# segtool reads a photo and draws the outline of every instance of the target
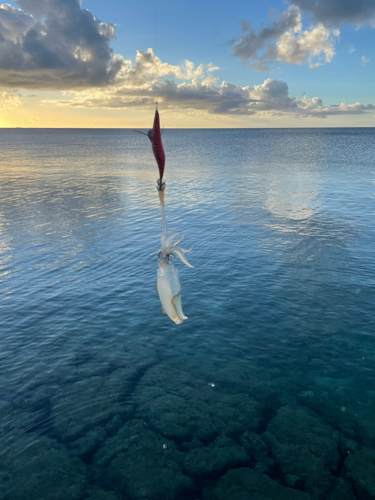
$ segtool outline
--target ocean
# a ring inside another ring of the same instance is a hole
[[[188,257],[193,269],[176,262],[182,285],[182,305],[188,320],[179,326],[162,313],[155,287],[161,228],[160,206],[156,189],[157,169],[148,139],[129,130],[0,129],[0,499],[9,500],[208,500],[289,499],[346,500],[375,498],[375,128],[322,128],[318,129],[258,129],[164,130],[167,229],[185,237],[181,245],[192,250]]]

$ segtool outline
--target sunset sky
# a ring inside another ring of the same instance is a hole
[[[219,2],[210,0],[162,1],[85,0],[81,3],[77,0],[21,0],[0,5],[0,127],[96,127],[101,128],[150,127],[155,102],[158,98],[163,125],[170,128],[201,127],[290,127],[375,126],[375,0],[280,0]]]

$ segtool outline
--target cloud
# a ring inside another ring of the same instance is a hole
[[[308,30],[302,30],[301,13],[298,7],[291,5],[289,9],[281,14],[279,18],[257,32],[253,31],[246,22],[241,21],[241,32],[240,37],[232,46],[233,55],[244,61],[252,61],[256,69],[265,70],[271,64],[277,61],[290,64],[308,64],[311,69],[324,64],[329,63],[335,54],[334,45],[338,39],[340,34],[338,30],[331,31],[322,24],[312,27]]]
[[[169,76],[173,76],[179,80],[189,80],[203,78],[208,82],[213,82],[218,80],[210,74],[220,68],[211,64],[200,64],[197,68],[192,61],[185,60],[183,66],[177,65],[171,65],[167,63],[162,63],[160,59],[154,54],[150,47],[146,52],[141,50],[137,51],[134,66],[130,63],[132,62],[127,60],[119,76],[122,81],[128,84],[138,85],[156,78],[163,78]]]
[[[0,109],[10,109],[19,106],[21,103],[21,99],[18,93],[14,91],[8,89],[1,92],[0,93]]]
[[[122,56],[113,54],[110,43],[114,36],[114,24],[103,24],[88,11],[81,8],[79,0],[17,0],[23,10],[17,9],[7,4],[0,5],[0,85],[6,87],[45,90],[63,90],[102,87],[118,84],[123,81],[133,85],[157,78],[172,77],[180,80],[203,79],[208,83],[213,83],[218,80],[211,74],[219,68],[210,64],[201,64],[197,67],[191,62],[186,60],[183,65],[174,66],[160,61],[150,48],[147,52],[137,51],[135,63],[124,60]]]
[[[360,62],[360,64],[364,66],[365,64],[369,63],[371,59],[365,56],[362,56]]]
[[[348,52],[349,54],[353,53],[356,49],[355,48],[352,44],[349,44]]]
[[[247,22],[242,20],[240,21],[241,27],[241,38],[234,44],[232,48],[234,56],[239,58],[245,61],[251,59],[257,59],[259,53],[265,49],[269,43],[273,42],[286,32],[296,29],[300,23],[300,10],[292,5],[288,10],[282,13],[277,20],[273,22],[268,26],[263,28],[257,33],[252,30]]]
[[[295,32],[297,33],[286,32],[279,38],[276,44],[277,50],[277,59],[280,61],[293,64],[300,64],[304,62],[308,63],[310,68],[314,68],[330,62],[335,54],[334,47],[335,42],[338,40],[340,33],[337,29],[332,32],[321,24],[319,24],[310,30]]]
[[[344,23],[354,23],[359,26],[367,24],[374,26],[375,18],[375,0],[290,0],[290,3],[297,6],[304,12],[312,14],[317,21],[322,23],[326,26],[338,26]]]
[[[29,29],[37,22],[32,16],[26,14],[21,10],[15,8],[8,4],[4,4],[0,6],[0,35],[13,42],[17,43],[20,37],[26,34]]]
[[[125,64],[122,57],[114,54],[109,44],[114,37],[114,25],[102,23],[87,10],[81,8],[79,0],[17,0],[22,10],[14,8],[6,3],[0,7],[0,82],[3,87],[45,89],[72,89],[103,86],[115,83]]]
[[[218,86],[205,77],[206,73],[217,68],[208,65],[202,69],[186,63],[183,67],[171,66],[161,62],[150,50],[145,53],[140,53],[133,68],[128,69],[130,77],[123,86],[110,87],[103,89],[96,89],[73,93],[65,99],[43,101],[47,104],[85,108],[104,108],[119,109],[126,108],[149,109],[157,97],[165,111],[178,112],[182,110],[193,114],[245,116],[278,116],[317,117],[324,118],[329,115],[348,114],[362,114],[375,108],[371,104],[365,105],[358,103],[354,104],[324,105],[321,99],[315,97],[308,99],[305,94],[299,99],[290,96],[287,83],[280,80],[267,79],[259,85],[241,87],[224,81]],[[170,79],[162,80],[157,78],[147,81],[145,80],[149,74],[190,76],[190,81],[185,81],[179,84]],[[138,64],[145,59],[148,61],[146,67],[142,64]],[[141,66],[143,71],[138,71]]]

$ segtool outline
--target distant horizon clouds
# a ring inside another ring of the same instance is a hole
[[[266,79],[263,83],[258,85],[242,87],[223,81],[220,85],[215,85],[206,72],[215,71],[220,68],[201,65],[196,68],[189,61],[185,61],[185,67],[174,67],[162,62],[153,53],[152,49],[148,49],[147,53],[141,51],[137,53],[134,71],[129,70],[130,79],[125,85],[111,88],[90,90],[78,93],[72,99],[50,100],[44,103],[81,108],[147,108],[153,104],[156,96],[160,99],[166,110],[194,110],[201,113],[246,116],[266,116],[285,115],[297,117],[310,117],[325,118],[330,115],[349,114],[362,114],[375,108],[372,104],[363,105],[362,103],[333,105],[323,105],[323,101],[317,97],[308,98],[304,93],[300,99],[289,96],[289,89],[287,83],[279,80]],[[181,80],[189,79],[191,81],[178,84],[170,80],[161,81],[157,78],[161,76],[172,75]],[[142,62],[145,58],[147,65]],[[155,79],[149,80],[150,75]]]

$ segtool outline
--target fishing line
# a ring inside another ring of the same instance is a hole
[[[154,28],[154,36],[155,40],[154,47],[154,57],[157,57],[158,45],[158,10],[156,2],[154,2],[155,13],[154,18],[155,27]],[[157,110],[157,98],[156,87],[155,85],[154,94],[154,105]]]

